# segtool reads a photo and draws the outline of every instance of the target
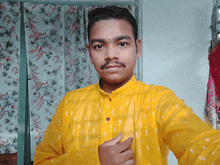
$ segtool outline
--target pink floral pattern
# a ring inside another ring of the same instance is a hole
[[[219,102],[219,101],[217,97],[216,98],[217,94],[216,93],[214,81],[211,75],[212,74],[209,74],[209,78],[207,86],[207,96],[205,110],[205,116],[208,121],[212,124],[215,129],[220,129],[220,123],[219,121],[220,117],[218,112],[217,114],[217,112],[219,105],[218,106]]]
[[[18,113],[19,91],[19,74],[20,52],[20,3],[8,2],[2,2],[0,5],[0,23],[1,21],[0,28],[0,154],[7,153],[13,153],[17,152],[18,121]]]
[[[209,79],[207,87],[208,87],[207,92],[207,98],[205,110],[205,116],[208,121],[212,124],[214,128],[219,129],[220,129],[220,103],[219,99],[220,95],[220,77],[219,72],[220,66],[219,68],[220,62],[220,43],[218,44],[217,44],[215,48],[213,48],[209,55],[209,64],[210,68],[209,75]]]
[[[211,25],[210,27],[212,32],[212,39],[210,43],[209,52],[209,64],[210,68],[209,73],[209,78],[207,86],[207,96],[205,110],[205,118],[212,124],[214,128],[219,129],[220,129],[220,99],[219,101],[220,93],[220,79],[219,74],[218,72],[220,63],[219,48],[219,23],[220,19],[219,10],[219,2],[215,1],[213,8],[212,14]]]

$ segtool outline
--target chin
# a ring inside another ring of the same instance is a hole
[[[129,78],[129,76],[125,76],[115,75],[110,75],[108,76],[104,76],[102,79],[107,82],[110,83],[115,83],[116,84],[124,82],[125,80]]]
[[[117,84],[123,82],[123,80],[119,79],[108,79],[107,82],[110,83]]]

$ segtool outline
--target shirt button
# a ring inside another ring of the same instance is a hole
[[[106,121],[109,121],[111,119],[108,117],[107,116]]]
[[[111,97],[110,99],[109,97],[109,101],[112,101]]]

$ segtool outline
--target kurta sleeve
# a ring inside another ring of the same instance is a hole
[[[62,131],[66,129],[63,129],[66,124],[66,120],[65,115],[64,113],[68,105],[66,104],[67,94],[60,102],[51,122],[48,127],[46,131],[43,139],[41,143],[39,143],[36,149],[34,160],[34,165],[52,165],[56,164],[73,165],[83,165],[87,164],[94,165],[100,165],[99,161],[98,150],[98,140],[94,139],[89,142],[90,145],[85,147],[80,147],[82,148],[77,151],[71,151],[66,153],[63,141],[64,141],[64,134],[67,134]]]
[[[175,95],[173,91],[165,87],[158,86],[156,90],[157,90],[155,97],[157,101],[156,105],[157,113],[157,119],[159,127],[163,141],[167,144],[178,160],[178,164],[183,165],[215,165],[220,164],[220,130],[218,130],[211,128],[205,123],[196,115],[193,113],[192,109],[186,106],[183,100],[181,100]]]

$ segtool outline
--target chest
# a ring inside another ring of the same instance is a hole
[[[152,140],[152,137],[156,135],[157,133],[156,112],[149,102],[149,105],[143,102],[143,99],[133,96],[135,97],[122,97],[119,99],[98,97],[96,98],[91,98],[89,97],[82,101],[74,101],[69,108],[69,123],[67,133],[64,139],[68,139],[67,143],[65,143],[69,145],[71,143],[73,147],[77,150],[85,144],[94,139],[97,138],[99,139],[99,145],[117,136],[121,133],[124,135],[122,141],[126,140],[129,137],[134,137],[134,144],[139,138],[141,142],[144,137],[145,140]]]

